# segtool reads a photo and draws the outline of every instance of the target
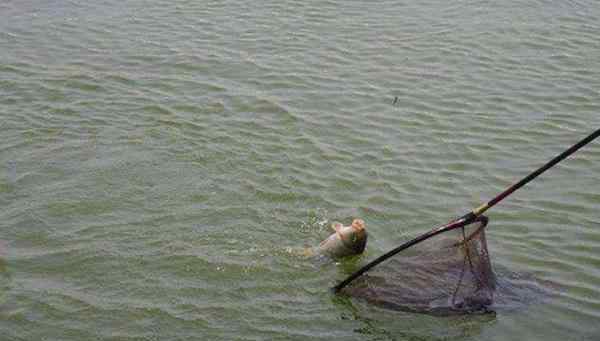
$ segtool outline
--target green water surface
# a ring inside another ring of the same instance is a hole
[[[552,296],[542,302],[489,315],[442,317],[389,311],[358,300],[331,295],[328,288],[371,259],[428,229],[472,209],[600,126],[600,3],[592,0],[422,1],[201,1],[175,0],[35,1],[0,1],[0,340],[535,340],[598,340],[600,330],[600,143],[593,143],[489,212],[488,244],[494,266],[551,283]],[[303,258],[292,250],[315,245],[329,234],[331,221],[349,223],[354,216],[364,219],[371,237],[364,256],[337,262]]]

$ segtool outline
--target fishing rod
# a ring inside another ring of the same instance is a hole
[[[492,199],[469,212],[463,216],[431,230],[391,250],[367,264],[352,274],[332,288],[333,293],[337,293],[351,282],[372,268],[400,252],[420,242],[428,239],[441,233],[454,229],[463,227],[472,223],[477,220],[479,216],[514,192],[528,183],[544,172],[574,153],[581,148],[600,136],[600,129],[598,129],[560,154],[555,157],[545,164],[505,190]]]

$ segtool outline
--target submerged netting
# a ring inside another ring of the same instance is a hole
[[[469,225],[444,232],[411,247],[359,278],[343,289],[343,292],[352,296],[363,298],[372,303],[396,310],[441,314],[483,312],[492,304],[495,287],[495,276],[492,270],[485,235],[485,228],[487,224],[487,218],[482,216],[475,222]]]

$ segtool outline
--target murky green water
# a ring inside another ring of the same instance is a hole
[[[600,143],[596,142],[489,212],[488,243],[494,266],[555,283],[551,299],[497,315],[441,317],[387,311],[362,302],[333,296],[326,289],[363,264],[411,237],[465,213],[600,126],[600,5],[595,1],[262,1],[105,1],[3,1],[0,7],[0,340],[325,340],[494,339],[595,340],[600,334]],[[333,219],[349,223],[352,217],[364,218],[371,237],[364,257],[339,263],[316,262],[286,251],[290,248],[315,245],[329,234],[328,225]]]

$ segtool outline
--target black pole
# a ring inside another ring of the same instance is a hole
[[[403,250],[443,232],[456,228],[462,227],[473,222],[484,212],[547,170],[574,153],[582,147],[589,143],[600,135],[600,128],[571,147],[528,175],[518,182],[512,185],[504,191],[491,200],[461,217],[446,224],[436,228],[413,239],[391,250],[367,264],[352,274],[332,288],[333,292],[338,292],[351,282],[372,268]]]
[[[499,202],[515,191],[534,179],[541,174],[566,158],[599,136],[600,136],[600,128],[557,156],[518,182],[511,186],[491,200],[473,211],[474,214],[479,215]]]

